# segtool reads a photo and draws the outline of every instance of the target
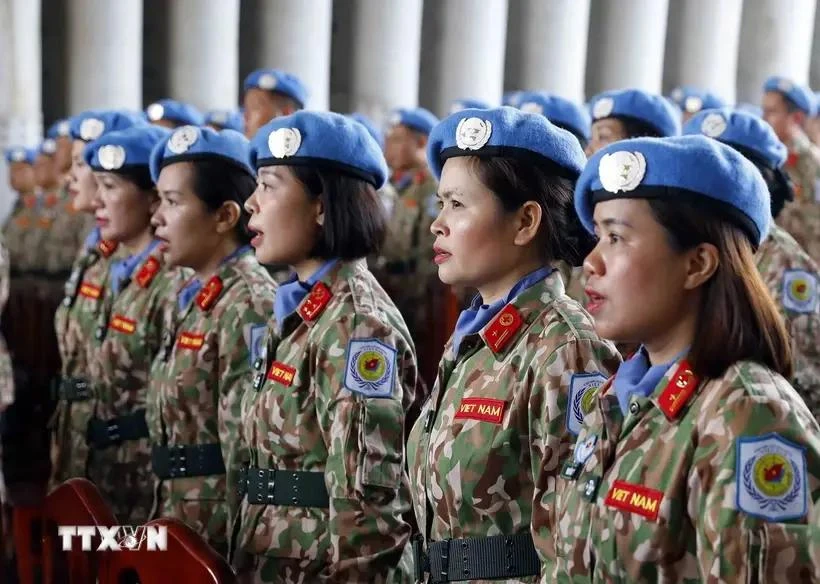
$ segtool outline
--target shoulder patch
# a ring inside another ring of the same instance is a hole
[[[573,435],[578,435],[581,429],[584,417],[591,411],[594,406],[596,398],[601,387],[606,382],[607,377],[598,371],[594,373],[576,373],[571,376],[569,391],[569,402],[566,421],[567,428]]]
[[[347,360],[344,378],[344,386],[349,390],[367,397],[388,397],[392,396],[396,375],[396,366],[397,350],[376,339],[356,339],[349,342],[347,352]]]
[[[790,311],[798,313],[811,313],[816,311],[818,307],[818,286],[817,275],[803,270],[786,270],[783,276],[783,284],[782,301],[785,308]]]
[[[800,518],[806,515],[808,493],[805,448],[792,443],[776,434],[772,433],[759,437],[744,437],[739,439],[737,445],[736,470],[736,501],[737,509],[750,515],[772,521],[781,521]]]
[[[266,340],[267,336],[266,334],[267,326],[264,324],[250,325],[246,338],[246,342],[249,349],[249,361],[252,367],[259,359],[264,361],[267,351]]]

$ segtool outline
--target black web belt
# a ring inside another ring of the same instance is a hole
[[[151,459],[153,472],[159,479],[170,479],[201,476],[220,475],[226,472],[220,443],[209,443],[198,445],[175,445],[169,446],[153,445]]]
[[[431,543],[425,553],[423,546],[423,538],[418,534],[413,541],[413,553],[416,582],[423,582],[425,573],[430,575],[429,583],[438,583],[471,580],[518,578],[540,574],[541,566],[530,532],[510,536],[499,535],[495,536],[459,539],[450,539]]]
[[[239,497],[246,495],[250,504],[329,508],[329,497],[326,485],[324,472],[312,471],[289,471],[274,469],[264,469],[256,467],[251,467],[240,470],[239,487]]]
[[[89,421],[87,435],[88,443],[96,449],[103,449],[112,445],[117,445],[125,441],[135,440],[149,436],[144,409],[140,409],[130,414],[113,418],[109,420],[104,420],[95,417]]]

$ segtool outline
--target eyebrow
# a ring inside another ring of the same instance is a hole
[[[437,192],[436,197],[440,199],[448,199],[453,197],[451,196],[462,196],[462,193],[457,189],[449,189],[442,192]]]
[[[593,221],[593,225],[600,227],[610,227],[614,225],[618,225],[623,226],[629,228],[634,228],[631,224],[623,220],[614,218],[606,218],[599,222],[594,220]]]

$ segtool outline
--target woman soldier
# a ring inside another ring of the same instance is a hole
[[[781,318],[756,269],[753,252],[767,235],[771,219],[769,192],[757,168],[734,149],[701,135],[661,139],[638,138],[609,146],[591,158],[575,189],[575,205],[584,226],[599,237],[598,245],[585,260],[590,306],[598,333],[608,338],[642,343],[641,349],[601,388],[576,443],[573,458],[563,466],[557,492],[557,581],[746,582],[813,581],[819,576],[809,556],[814,552],[820,493],[820,427],[788,380],[792,374],[791,345]]]
[[[94,333],[103,305],[109,270],[118,243],[102,238],[98,226],[90,232],[76,255],[70,276],[65,287],[65,296],[55,315],[55,327],[62,366],[61,377],[55,381],[58,403],[49,427],[54,430],[51,453],[52,473],[51,482],[53,486],[73,477],[83,477],[87,475],[88,446],[86,436],[93,409],[93,388],[89,383],[88,363],[91,356],[98,348]],[[84,214],[94,221],[97,185],[92,170],[83,158],[83,151],[87,144],[110,132],[126,129],[136,125],[148,126],[140,117],[112,111],[89,111],[72,118],[70,129],[72,141],[71,166],[68,187],[73,211]]]
[[[242,483],[241,525],[236,562],[241,580],[259,582],[409,582],[411,568],[409,543],[411,526],[401,517],[411,511],[405,470],[404,441],[416,407],[417,366],[414,346],[400,313],[367,268],[364,258],[377,251],[385,233],[386,216],[376,191],[385,184],[387,167],[378,145],[362,124],[333,113],[299,112],[265,124],[252,141],[251,160],[258,170],[258,187],[245,206],[251,213],[252,244],[260,262],[289,264],[296,273],[277,290],[265,358],[258,360],[255,381],[242,397],[242,444],[250,449],[250,466]]]
[[[428,149],[429,166],[440,180],[438,191],[439,212],[430,229],[435,236],[434,257],[442,283],[479,290],[470,308],[462,312],[440,363],[434,389],[409,437],[408,458],[415,515],[422,534],[414,545],[417,579],[428,573],[431,582],[504,578],[533,583],[550,570],[553,526],[550,519],[556,476],[577,432],[588,395],[616,369],[620,359],[612,345],[596,336],[590,316],[565,294],[561,276],[551,265],[560,259],[577,266],[590,242],[573,212],[572,188],[586,160],[577,138],[538,115],[504,107],[490,110],[463,110],[445,119],[433,130]]]
[[[151,170],[161,201],[152,219],[167,265],[191,268],[195,275],[178,291],[175,309],[165,327],[165,342],[153,364],[145,412],[152,444],[152,467],[156,479],[154,515],[177,517],[192,526],[220,553],[227,555],[227,527],[236,513],[237,453],[241,397],[240,384],[252,375],[252,363],[261,356],[268,316],[272,310],[275,285],[265,269],[258,263],[249,244],[251,236],[244,204],[255,188],[255,174],[249,165],[249,142],[240,132],[188,127],[177,131],[190,133],[188,149],[180,154],[171,149],[172,137],[160,143],[152,153]]]
[[[152,502],[151,452],[145,415],[150,366],[160,347],[165,311],[170,308],[180,275],[167,269],[149,221],[159,202],[149,169],[150,152],[169,132],[151,125],[108,134],[88,145],[84,152],[86,162],[93,171],[98,185],[98,201],[95,216],[103,238],[120,243],[127,255],[113,264],[109,272],[108,285],[93,333],[95,344],[88,368],[94,393],[93,416],[88,425],[88,439],[91,449],[88,465],[89,476],[99,487],[120,520],[128,524],[141,524],[147,520]],[[188,143],[183,139],[175,139],[173,147],[183,150]]]

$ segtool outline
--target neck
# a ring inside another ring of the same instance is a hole
[[[545,265],[543,262],[533,259],[533,260],[516,265],[515,268],[496,280],[477,286],[478,291],[482,299],[483,303],[489,305],[505,297],[509,292],[523,277]]]
[[[319,258],[309,258],[292,266],[300,282],[306,282],[327,260]]]
[[[646,348],[651,365],[660,365],[671,361],[693,343],[696,330],[696,311],[690,311],[690,315],[682,319],[675,325],[665,329],[663,333],[658,335],[650,341],[643,343]]]
[[[233,238],[226,238],[217,245],[207,259],[200,266],[191,266],[194,270],[197,278],[203,282],[207,281],[211,276],[217,272],[222,261],[228,256],[236,251],[240,247],[238,242]]]
[[[147,228],[137,236],[121,242],[126,249],[133,254],[141,252],[150,244],[153,239],[153,235],[151,229]]]

